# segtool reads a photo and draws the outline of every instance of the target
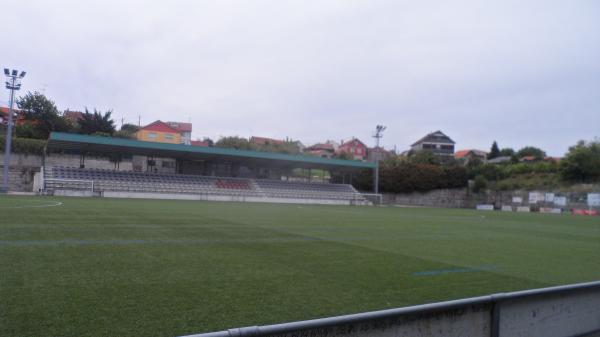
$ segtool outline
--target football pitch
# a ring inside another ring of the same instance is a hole
[[[509,291],[596,280],[600,279],[600,218],[565,215],[506,213],[450,209],[289,205],[183,201],[30,197],[3,197],[0,203],[0,336],[175,336],[243,326],[267,324],[375,310]]]

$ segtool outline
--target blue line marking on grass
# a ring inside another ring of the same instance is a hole
[[[441,269],[425,271],[415,272],[411,274],[414,276],[433,276],[454,273],[478,272],[494,270],[498,267],[494,265],[481,265],[483,266],[473,267],[459,268]]]

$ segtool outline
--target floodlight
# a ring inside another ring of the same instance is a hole
[[[11,150],[11,146],[13,123],[13,108],[15,91],[19,91],[21,87],[20,80],[26,75],[26,71],[21,71],[20,76],[18,70],[14,69],[11,72],[8,68],[4,68],[4,73],[7,77],[6,88],[10,90],[10,99],[6,132],[5,141],[4,162],[3,169],[2,186],[0,191],[4,192],[8,192],[9,186],[9,169]]]

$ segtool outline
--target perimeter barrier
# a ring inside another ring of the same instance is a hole
[[[191,335],[186,337],[362,337],[508,337],[565,337],[569,336],[590,337],[600,336],[600,281],[491,295],[401,308],[273,325],[244,327],[215,332]]]

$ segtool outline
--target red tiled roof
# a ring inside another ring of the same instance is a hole
[[[326,150],[330,151],[334,151],[335,149],[333,145],[329,143],[317,143],[307,148],[308,151]]]
[[[460,151],[456,151],[454,155],[456,159],[457,158],[462,158],[466,156],[470,151],[471,150],[458,150]]]
[[[166,122],[166,124],[180,132],[191,132],[192,130],[192,123],[187,123],[168,121],[170,122]]]
[[[8,114],[9,108],[7,107],[0,107],[0,113],[4,114]],[[21,110],[14,108],[13,111],[14,113],[18,113],[22,112]]]
[[[348,147],[361,146],[366,148],[366,146],[363,142],[356,138],[354,138],[350,140],[341,144],[340,147]],[[355,144],[356,141],[359,144]]]
[[[72,120],[77,121],[81,120],[83,117],[83,113],[79,111],[73,111],[65,110],[63,116],[64,114],[64,117]]]
[[[466,157],[469,153],[472,153],[476,155],[482,156],[486,156],[487,154],[487,152],[481,150],[473,149],[468,149],[466,150],[462,150],[456,151],[454,155],[456,159],[457,158],[462,158]]]
[[[159,120],[156,121],[145,126],[140,129],[141,130],[154,131],[160,132],[175,133],[179,133],[179,131],[178,130],[163,122]]]
[[[274,139],[265,137],[261,137],[253,136],[250,139],[250,143],[261,145],[263,145],[267,143],[276,144],[282,144],[285,142],[282,140]]]
[[[536,159],[536,157],[534,156],[524,156],[520,158],[520,161],[535,161]]]
[[[372,147],[374,148],[369,148],[369,151],[372,152],[384,153],[388,153],[391,151],[386,150],[382,147]]]
[[[207,147],[209,146],[209,143],[205,141],[196,140],[192,140],[191,143],[192,146]]]

